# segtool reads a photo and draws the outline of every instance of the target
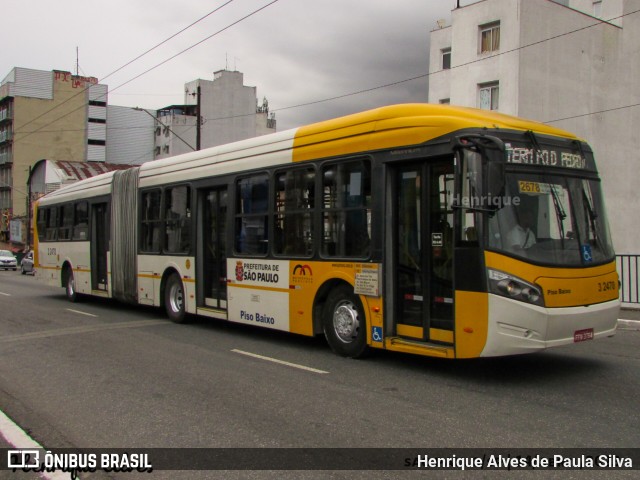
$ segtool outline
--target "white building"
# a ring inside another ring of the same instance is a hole
[[[107,109],[108,121],[106,151],[106,162],[114,164],[138,165],[155,158],[155,146],[154,137],[151,132],[154,132],[157,122],[155,118],[156,110],[146,110],[128,107],[108,105]]]
[[[483,0],[452,11],[450,24],[431,32],[429,92],[429,103],[446,103],[495,109],[502,112],[540,121],[574,132],[587,140],[594,150],[603,181],[613,238],[617,253],[640,253],[640,238],[636,233],[640,215],[640,196],[636,194],[638,150],[636,146],[636,134],[640,125],[640,0],[568,0],[556,2],[548,0]]]
[[[206,148],[276,132],[276,122],[273,114],[269,115],[268,106],[265,99],[259,106],[257,98],[257,88],[243,85],[243,73],[236,71],[221,70],[214,73],[213,80],[198,79],[185,84],[184,105],[172,105],[159,110],[158,119],[162,125],[156,125],[155,159],[163,158],[189,152],[198,148],[197,112],[199,103],[201,123],[200,128],[200,148]]]

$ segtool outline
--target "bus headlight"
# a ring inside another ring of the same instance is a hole
[[[497,270],[488,269],[488,275],[489,291],[495,294],[516,300],[540,306],[544,306],[542,294],[539,288],[519,278]]]

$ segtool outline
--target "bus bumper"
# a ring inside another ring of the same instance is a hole
[[[617,300],[587,306],[556,308],[544,308],[513,300],[489,293],[489,313],[487,342],[480,356],[489,356],[510,355],[536,352],[552,347],[565,345],[614,335],[616,330],[620,305]]]

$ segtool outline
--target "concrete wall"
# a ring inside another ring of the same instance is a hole
[[[107,163],[122,164],[140,164],[154,159],[155,110],[140,111],[130,107],[114,106],[107,106],[107,128],[106,159]]]

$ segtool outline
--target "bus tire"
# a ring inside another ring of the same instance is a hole
[[[334,352],[342,356],[352,358],[361,358],[368,353],[366,320],[363,308],[358,296],[354,295],[351,287],[343,285],[334,289],[328,296],[323,309],[323,331],[329,345]]]
[[[78,302],[79,298],[79,294],[77,293],[73,271],[70,267],[66,270],[65,283],[66,297],[70,302],[74,303]]]
[[[164,302],[167,315],[172,322],[177,323],[184,323],[186,319],[185,292],[184,287],[179,275],[175,273],[170,274],[166,281],[164,295]]]

